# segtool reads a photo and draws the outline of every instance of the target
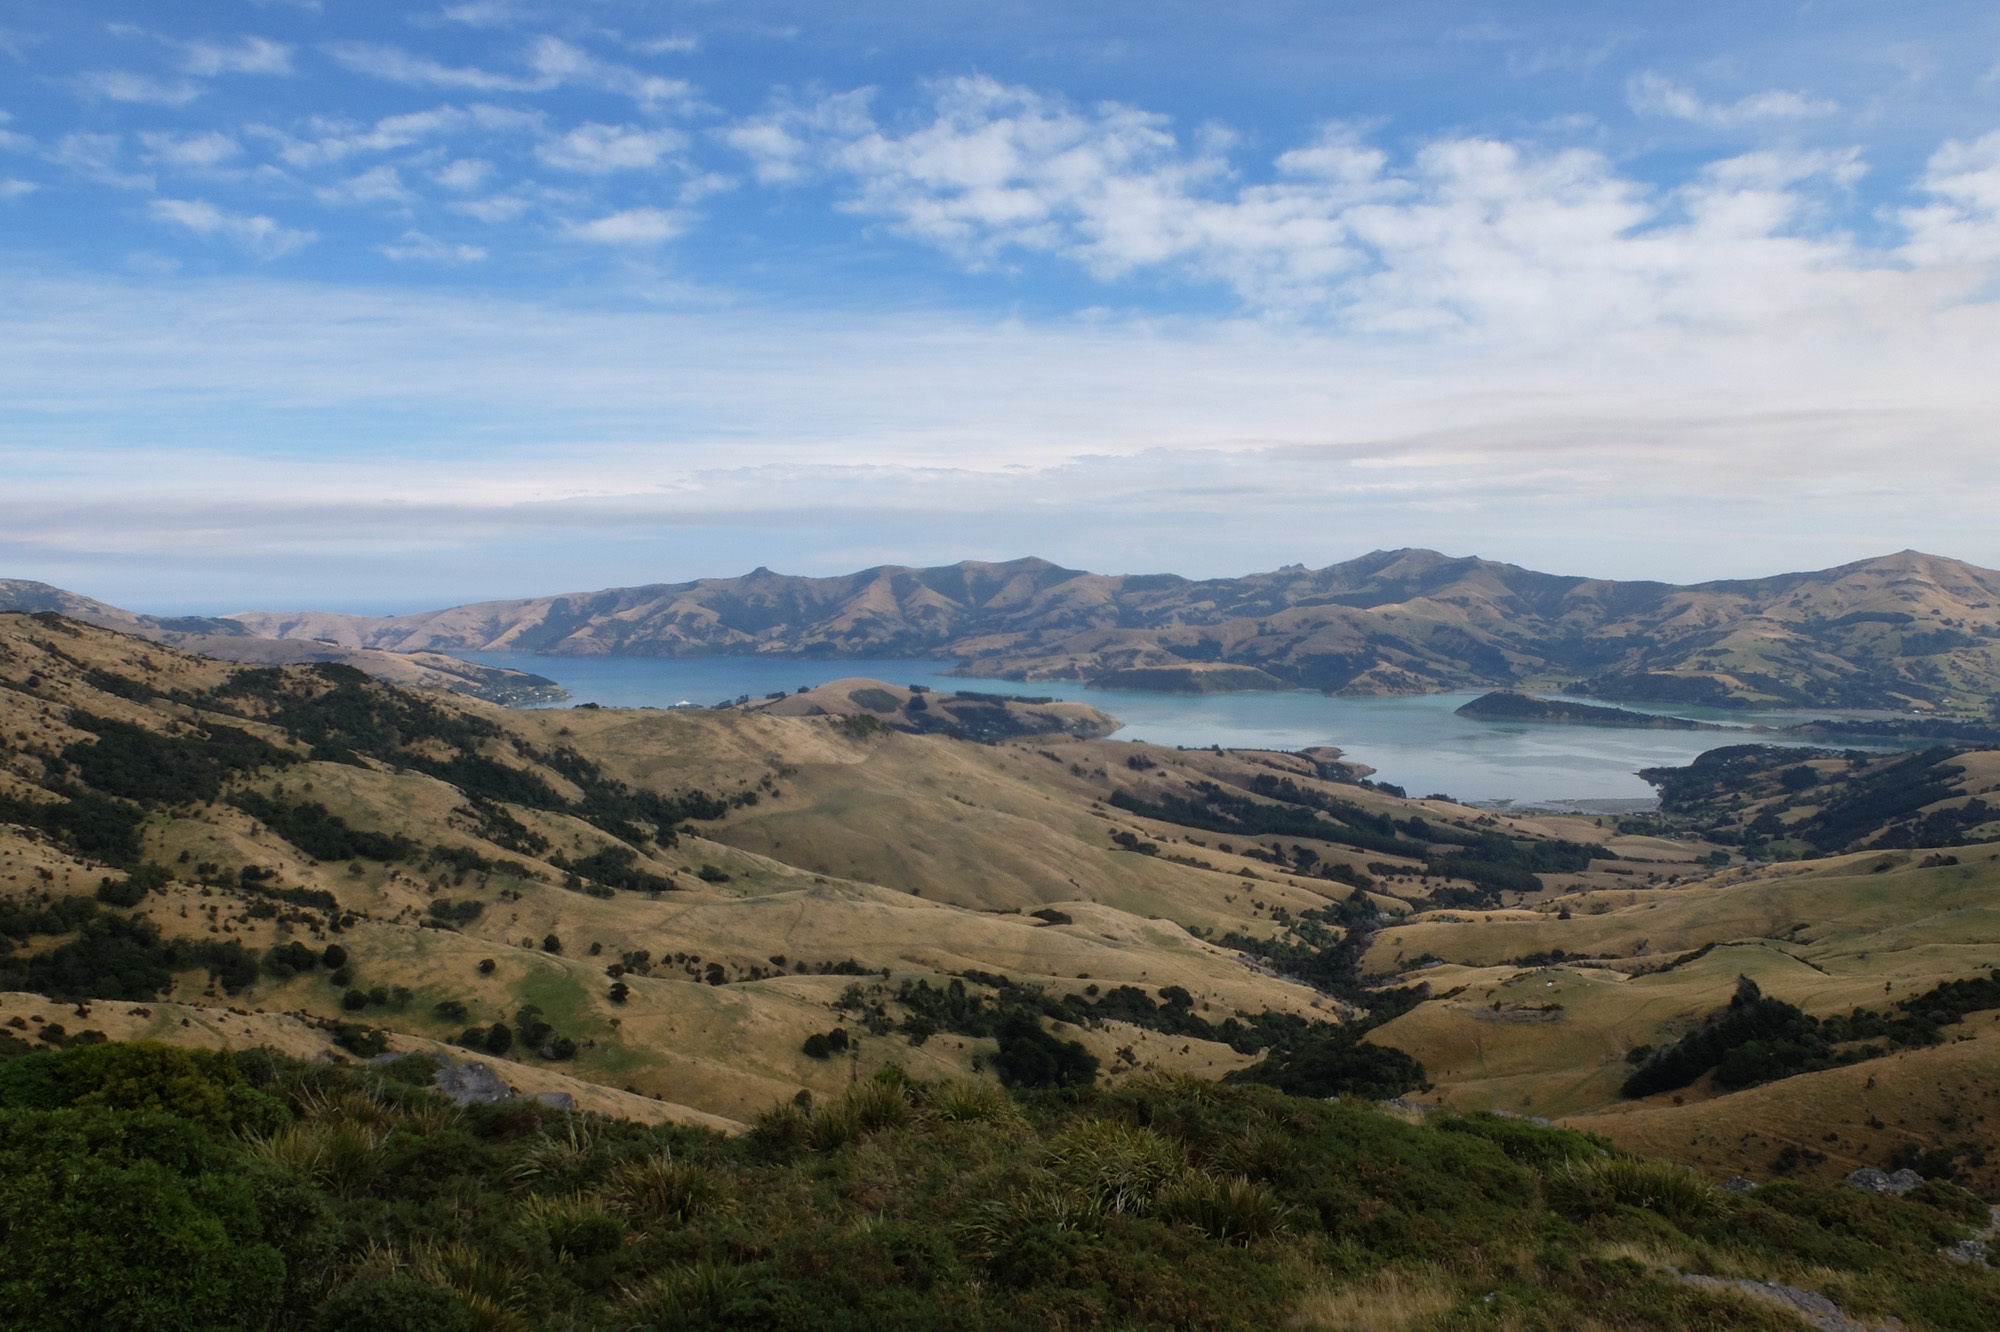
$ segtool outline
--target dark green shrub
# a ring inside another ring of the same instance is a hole
[[[1096,1077],[1100,1062],[1078,1041],[1062,1041],[1047,1032],[1033,1015],[1017,1011],[1004,1020],[997,1034],[1000,1047],[992,1062],[1001,1080],[1009,1086],[1048,1087],[1092,1084]]]
[[[120,1110],[161,1112],[223,1132],[266,1133],[290,1119],[282,1104],[247,1085],[229,1051],[187,1050],[155,1043],[106,1043],[77,1046],[60,1052],[37,1052],[0,1066],[0,1107],[49,1110],[73,1106],[102,1106]]]
[[[94,1108],[0,1111],[0,1300],[0,1324],[17,1332],[68,1332],[82,1328],[142,1328],[192,1332],[269,1328],[284,1299],[288,1264],[268,1239],[250,1162],[195,1124],[171,1115]]]
[[[317,1326],[320,1332],[472,1332],[475,1326],[473,1315],[450,1291],[407,1277],[400,1276],[351,1284],[323,1304]]]

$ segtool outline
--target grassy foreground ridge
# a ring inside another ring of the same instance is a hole
[[[107,1042],[20,1056],[0,1068],[0,1322],[11,1328],[361,1329],[922,1328],[1799,1328],[1797,1317],[1738,1279],[1809,1285],[1856,1317],[1970,1332],[2000,1323],[2000,1274],[1940,1255],[1987,1221],[1985,1205],[1955,1186],[1932,1182],[1901,1198],[1784,1181],[1737,1197],[1677,1166],[1613,1152],[1590,1136],[1475,1113],[1413,1126],[1367,1105],[1312,1100],[1173,1074],[1014,1097],[982,1083],[920,1082],[887,1068],[825,1103],[775,1108],[741,1136],[569,1114],[527,1102],[459,1108],[427,1088],[434,1066],[419,1055],[367,1069]]]

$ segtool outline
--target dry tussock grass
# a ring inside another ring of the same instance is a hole
[[[1384,1269],[1356,1284],[1335,1289],[1322,1289],[1307,1295],[1290,1323],[1298,1329],[1326,1329],[1330,1332],[1408,1332],[1452,1309],[1463,1298],[1458,1281],[1437,1267],[1428,1265],[1412,1270]]]

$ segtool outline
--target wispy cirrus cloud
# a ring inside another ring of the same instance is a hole
[[[683,213],[655,208],[636,208],[620,211],[586,221],[565,224],[564,233],[574,239],[591,243],[626,246],[659,244],[683,233],[691,222]]]
[[[451,66],[393,45],[360,41],[335,41],[324,46],[328,55],[349,71],[407,85],[467,89],[479,91],[536,91],[553,85],[530,78],[498,73],[471,66]]]
[[[1930,159],[1919,187],[1932,198],[1930,203],[1900,210],[1898,220],[1910,235],[1902,253],[1917,265],[1948,266],[1990,264],[2000,261],[2000,130],[1971,141],[1948,140]]]
[[[317,239],[317,233],[309,229],[285,227],[269,216],[238,213],[223,209],[202,200],[162,199],[151,200],[150,211],[156,220],[182,228],[204,238],[223,239],[262,259],[276,258],[292,252]]]
[[[247,36],[232,45],[206,41],[172,42],[182,52],[181,69],[192,75],[211,78],[226,73],[289,75],[295,73],[291,59],[293,49],[290,45],[258,36]]]
[[[415,229],[404,232],[397,241],[379,246],[379,251],[389,258],[401,262],[414,262],[455,265],[479,262],[487,258],[487,251],[482,247],[461,243],[442,241]]]
[[[530,200],[515,194],[496,194],[484,198],[453,201],[445,206],[450,211],[471,217],[491,225],[498,225],[511,221],[529,211],[534,206]]]
[[[624,170],[647,169],[658,166],[663,157],[683,151],[689,143],[688,136],[672,128],[647,129],[633,125],[610,125],[587,122],[562,135],[538,145],[535,153],[545,163],[569,170],[595,174]]]
[[[116,102],[179,106],[187,104],[202,95],[204,86],[189,79],[165,79],[144,74],[115,70],[87,71],[77,76],[77,84],[87,95]]]
[[[1665,115],[1718,127],[1730,127],[1754,122],[1810,119],[1831,116],[1839,111],[1837,102],[1790,90],[1775,89],[1757,92],[1728,105],[1706,101],[1693,91],[1651,70],[1634,75],[1628,82],[1628,103],[1638,113]]]
[[[214,167],[239,155],[242,151],[240,143],[231,135],[217,131],[186,133],[143,131],[137,136],[145,146],[149,160],[181,168],[205,168]]]
[[[354,176],[345,178],[334,184],[314,190],[320,202],[336,205],[408,204],[417,197],[404,184],[397,169],[390,164],[380,164]]]
[[[564,86],[584,86],[623,95],[646,107],[692,108],[693,88],[684,80],[661,77],[598,58],[580,46],[546,34],[532,40],[521,57],[527,73],[502,73],[474,66],[451,66],[393,45],[355,41],[330,42],[324,49],[340,64],[351,71],[407,85],[532,93],[545,92]]]
[[[11,130],[6,127],[13,121],[13,115],[4,111],[0,111],[0,150],[9,151],[31,151],[36,145],[32,137]]]
[[[421,111],[386,116],[366,126],[343,121],[317,121],[305,136],[267,125],[251,125],[246,132],[273,143],[281,160],[294,167],[304,169],[334,163],[359,153],[387,152],[449,136],[470,128],[502,132],[524,132],[538,128],[542,121],[540,114],[480,103],[463,108],[449,104]]]
[[[446,188],[456,191],[470,191],[478,188],[492,172],[494,164],[483,159],[473,158],[460,158],[452,161],[433,172],[433,179]]]
[[[63,136],[46,156],[48,160],[91,180],[121,188],[150,190],[154,185],[154,177],[150,173],[126,171],[123,165],[123,136],[116,134],[75,132]]]

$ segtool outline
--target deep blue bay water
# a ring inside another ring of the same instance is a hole
[[[949,661],[896,659],[642,658],[569,658],[498,652],[454,654],[484,664],[528,671],[553,679],[572,694],[570,705],[592,701],[608,707],[670,707],[683,702],[708,705],[747,694],[754,698],[849,677],[871,677],[899,685],[921,684],[946,693],[961,689],[1081,701],[1113,714],[1125,724],[1115,738],[1173,746],[1278,749],[1331,745],[1417,797],[1440,791],[1463,801],[1535,803],[1648,801],[1656,794],[1635,772],[1644,767],[1685,764],[1708,749],[1741,742],[1806,743],[1754,732],[1687,731],[1476,720],[1453,715],[1479,692],[1393,698],[1340,698],[1307,691],[1196,695],[1091,689],[1077,682],[1021,682],[948,676]],[[1795,724],[1824,713],[1753,714],[1692,709],[1671,713],[1733,726]],[[1874,741],[1854,743],[1859,748],[1891,748]],[[1622,703],[1630,710],[1661,711]]]

